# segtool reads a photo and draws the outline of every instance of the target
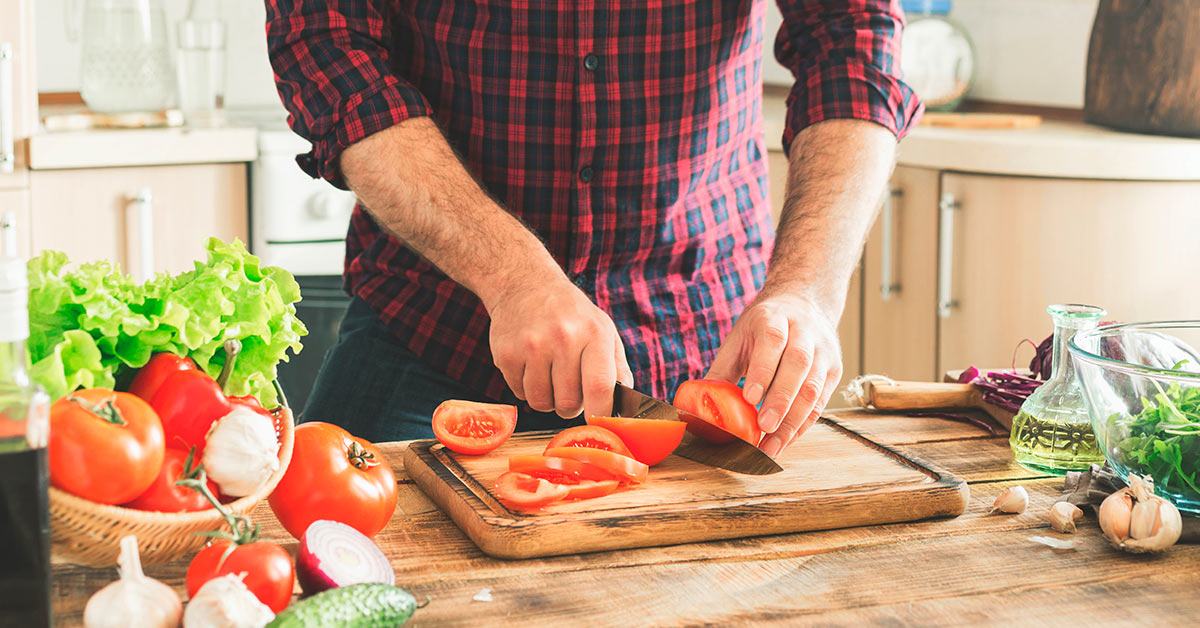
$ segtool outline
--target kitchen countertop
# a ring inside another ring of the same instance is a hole
[[[376,538],[396,569],[398,583],[430,603],[415,614],[415,625],[499,623],[560,624],[572,619],[593,625],[764,622],[935,624],[1032,623],[1066,625],[1123,623],[1144,625],[1178,623],[1200,614],[1200,545],[1180,545],[1159,557],[1133,556],[1108,547],[1090,514],[1074,537],[1079,549],[1061,554],[1028,540],[1029,535],[1052,535],[1042,517],[1059,492],[1061,479],[1036,476],[1012,463],[1006,437],[992,438],[972,426],[934,418],[914,418],[858,411],[835,411],[841,421],[881,442],[933,462],[969,481],[972,495],[967,512],[958,518],[769,537],[517,561],[487,558],[422,494],[405,473],[400,459],[405,443],[383,444],[400,482],[400,500],[393,522]],[[88,596],[115,577],[115,569],[92,569],[62,564],[54,567],[54,603],[59,625],[78,625]],[[1022,516],[987,514],[997,493],[1017,483],[1030,488],[1031,506]],[[265,538],[295,546],[264,504],[253,512]],[[186,561],[147,567],[147,573],[181,589]],[[491,588],[494,602],[474,602],[471,598],[482,589]]]
[[[1016,176],[1123,180],[1200,181],[1200,139],[1193,139],[1125,133],[1079,122],[1066,122],[1047,120],[1036,128],[988,130],[918,126],[899,144],[898,165],[953,171]],[[785,110],[784,93],[770,87],[764,96],[764,132],[768,150],[782,150],[781,140]]]

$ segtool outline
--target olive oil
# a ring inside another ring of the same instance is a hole
[[[1098,446],[1092,427],[1083,389],[1076,380],[1073,362],[1066,345],[1078,331],[1095,327],[1106,313],[1102,308],[1079,304],[1062,304],[1049,306],[1047,310],[1054,323],[1052,354],[1052,371],[1050,377],[1025,400],[1013,421],[1009,444],[1017,463],[1035,472],[1062,475],[1069,471],[1086,470],[1094,463],[1103,464],[1105,459]]]
[[[1086,413],[1079,417],[1065,417],[1059,414],[1052,420],[1041,419],[1023,411],[1014,416],[1010,441],[1010,445],[1016,462],[1031,470],[1059,475],[1072,470],[1087,470],[1093,464],[1104,464],[1105,458],[1098,446],[1089,418]]]

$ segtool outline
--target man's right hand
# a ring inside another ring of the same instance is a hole
[[[587,296],[565,277],[561,275],[548,282],[524,282],[521,288],[510,290],[487,305],[491,319],[490,344],[495,363],[517,397],[526,401],[532,409],[544,412],[554,411],[563,418],[575,418],[582,410],[587,416],[611,414],[614,381],[632,385],[633,380],[620,337],[610,317],[590,301]]]

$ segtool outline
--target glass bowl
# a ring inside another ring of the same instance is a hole
[[[1084,390],[1091,423],[1099,445],[1111,467],[1125,480],[1130,473],[1153,477],[1156,492],[1173,502],[1182,511],[1200,515],[1200,353],[1200,321],[1165,321],[1110,325],[1077,333],[1069,345],[1076,369],[1076,375]]]

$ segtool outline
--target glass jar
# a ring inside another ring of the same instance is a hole
[[[1031,471],[1061,475],[1069,471],[1086,470],[1093,464],[1103,464],[1105,460],[1093,431],[1083,389],[1076,378],[1073,360],[1067,346],[1077,332],[1097,327],[1106,310],[1095,306],[1076,304],[1058,304],[1046,308],[1054,323],[1051,377],[1028,397],[1013,420],[1010,444],[1016,462]]]
[[[929,110],[951,111],[961,103],[973,83],[975,71],[975,48],[966,30],[948,16],[951,9],[951,0],[904,0],[903,6],[907,19],[902,38],[901,68],[903,80],[913,88]]]
[[[175,96],[175,79],[167,42],[166,24],[161,0],[85,0],[83,6],[82,33],[81,97],[92,110],[102,112],[158,111],[170,106]],[[71,22],[74,16],[68,15],[68,30],[72,33]]]

